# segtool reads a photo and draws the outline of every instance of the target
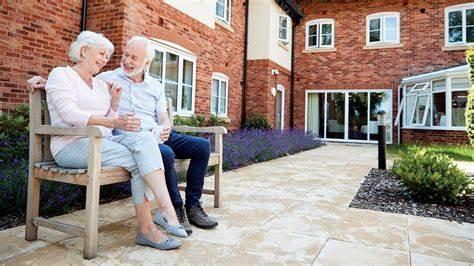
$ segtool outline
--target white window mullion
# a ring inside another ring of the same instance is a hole
[[[166,63],[168,55],[168,53],[167,52],[163,52],[163,66],[162,70],[163,68],[162,76],[163,74],[162,79],[162,84],[163,88],[165,91],[166,93]],[[165,96],[166,98],[166,94],[165,92]],[[166,102],[168,99],[167,97]]]
[[[426,100],[425,110],[422,121],[421,125],[424,126],[426,125],[426,120],[429,112],[428,111],[430,107],[431,99],[431,94],[429,94],[428,97],[427,102]]]
[[[451,85],[452,79],[453,78],[449,77],[446,80],[446,126],[448,127],[452,127],[452,114],[451,110],[452,92],[452,83]]]
[[[465,8],[462,12],[462,37],[463,43],[466,43],[467,41],[467,30],[466,23],[467,25],[466,20],[466,10]]]
[[[182,113],[182,108],[181,110],[182,102],[182,90],[183,82],[182,84],[183,73],[183,69],[184,65],[183,64],[183,60],[182,56],[179,56],[178,63],[178,80],[177,85],[178,89],[177,94],[177,111],[178,113]]]
[[[323,116],[324,118],[324,135],[323,135],[325,139],[327,138],[326,133],[327,129],[326,131],[327,125],[327,108],[328,110],[327,101],[327,93],[328,92],[324,93],[324,110],[323,108],[324,112]]]
[[[344,140],[348,140],[349,116],[349,93],[347,92],[344,93],[345,97],[345,104],[344,115],[345,113],[344,122]]]

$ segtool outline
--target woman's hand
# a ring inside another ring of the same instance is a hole
[[[109,92],[111,96],[111,106],[114,111],[117,111],[120,103],[120,99],[122,90],[121,86],[117,83],[113,82],[108,82],[109,90]]]
[[[128,131],[139,131],[139,130],[141,126],[141,120],[132,113],[127,113],[129,114],[122,115],[117,118],[114,119],[114,128],[117,128],[122,129]]]
[[[44,88],[46,84],[47,80],[40,76],[34,76],[28,80],[27,83],[27,88],[31,94],[32,93],[33,93],[35,89],[44,89]]]

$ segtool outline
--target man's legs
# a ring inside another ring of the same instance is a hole
[[[164,144],[170,147],[174,153],[176,158],[181,159],[191,159],[191,160],[186,177],[186,196],[185,205],[190,222],[195,225],[202,228],[211,228],[217,226],[217,221],[207,216],[200,206],[200,201],[204,184],[204,177],[207,169],[210,153],[210,145],[209,141],[203,138],[183,135],[173,132]],[[176,191],[177,189],[177,183],[176,178],[167,177],[167,181],[176,182]],[[168,170],[165,164],[165,173],[167,176]]]

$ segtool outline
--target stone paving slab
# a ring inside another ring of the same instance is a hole
[[[175,264],[196,265],[209,264],[242,265],[280,264],[290,265],[474,265],[474,225],[455,223],[443,220],[349,208],[350,203],[369,169],[377,165],[377,151],[375,145],[360,145],[330,144],[320,148],[226,172],[222,178],[222,208],[213,208],[213,197],[203,196],[203,205],[207,212],[219,220],[219,226],[212,230],[195,229],[190,238],[182,240],[183,246],[176,251],[162,251],[135,245],[136,220],[131,198],[100,206],[99,256],[88,261],[82,259],[82,239],[40,227],[39,240],[31,242],[24,241],[24,226],[0,231],[0,265],[63,265],[67,264],[82,265],[110,265]],[[58,220],[81,224],[84,210],[53,218]],[[206,180],[206,187],[212,187],[212,180]]]

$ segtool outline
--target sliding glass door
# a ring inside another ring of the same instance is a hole
[[[392,99],[390,90],[370,91],[356,90],[358,91],[316,91],[307,93],[306,124],[306,130],[311,132],[323,139],[338,141],[359,142],[372,142],[377,141],[378,134],[377,119],[377,115],[378,111],[383,110],[387,113],[387,120],[391,122],[387,127],[387,142],[391,143],[391,137]]]

